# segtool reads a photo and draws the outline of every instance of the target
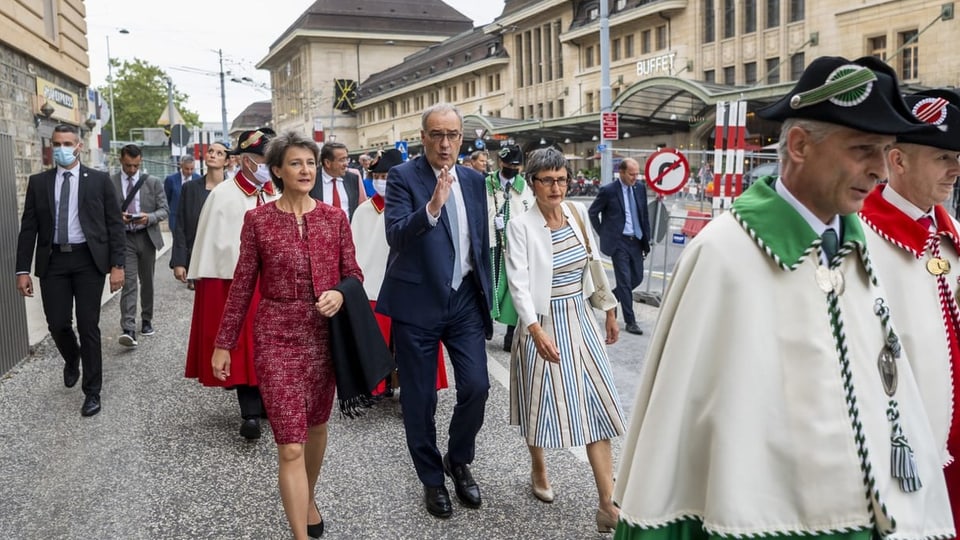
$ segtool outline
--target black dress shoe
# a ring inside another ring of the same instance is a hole
[[[245,418],[239,430],[240,435],[249,440],[255,440],[261,438],[261,431],[259,419],[258,417]]]
[[[452,514],[452,506],[449,495],[445,484],[437,487],[424,486],[424,500],[427,511],[432,515],[439,518],[449,518]]]
[[[643,331],[637,323],[631,323],[626,325],[625,331],[629,333],[639,335],[643,335]]]
[[[321,521],[317,524],[307,524],[307,535],[311,538],[319,538],[323,536],[324,530],[324,521],[321,515]],[[319,515],[320,512],[319,509],[315,501],[315,506]]]
[[[83,417],[87,417],[95,415],[99,413],[101,409],[100,398],[96,396],[91,395],[86,397],[83,405],[81,409],[81,414]]]
[[[150,320],[143,320],[141,330],[141,335],[147,336],[151,336],[155,334],[155,330]]]
[[[75,386],[79,378],[80,374],[79,369],[70,369],[69,367],[65,366],[63,370],[63,380],[65,387],[70,388]]]
[[[471,472],[468,466],[464,464],[454,464],[450,462],[448,454],[443,457],[443,465],[445,473],[453,479],[457,497],[462,504],[470,508],[479,508],[481,505],[481,497],[479,488],[473,477]]]

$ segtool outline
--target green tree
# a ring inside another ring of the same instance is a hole
[[[163,112],[168,109],[167,75],[161,68],[135,57],[132,62],[128,61],[119,62],[113,58],[113,98],[117,140],[129,140],[131,129],[158,127],[157,122]],[[187,127],[199,126],[199,115],[183,106],[189,96],[177,90],[174,83],[173,90],[173,100]],[[109,86],[110,82],[109,78],[107,84],[99,88],[102,96],[109,96]]]

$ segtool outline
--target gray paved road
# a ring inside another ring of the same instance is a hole
[[[193,294],[171,278],[167,255],[158,260],[156,335],[142,338],[139,349],[125,350],[117,344],[118,297],[108,301],[103,310],[104,370],[103,413],[88,419],[80,418],[81,391],[62,387],[62,363],[49,338],[30,357],[0,380],[0,486],[0,539],[236,539],[289,538],[276,486],[276,450],[268,431],[258,443],[246,443],[239,436],[235,394],[202,387],[182,376]],[[536,501],[530,492],[527,451],[515,428],[508,425],[507,354],[501,351],[502,325],[488,347],[492,387],[473,471],[483,491],[484,508],[470,511],[454,503],[454,517],[443,522],[427,515],[421,502],[421,490],[404,443],[397,401],[383,401],[360,420],[332,419],[329,449],[317,491],[328,529],[324,538],[477,538],[598,538],[593,522],[596,505],[594,482],[582,451],[554,450],[546,454],[557,501],[549,505]],[[648,336],[625,335],[610,349],[613,368],[628,417]],[[455,391],[441,391],[437,425],[448,423]],[[649,335],[656,313],[652,307],[637,305],[638,317]],[[447,436],[441,429],[441,448]],[[621,442],[614,442],[615,456]]]

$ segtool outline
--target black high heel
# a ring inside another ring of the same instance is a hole
[[[321,514],[321,521],[317,524],[307,524],[307,535],[312,538],[319,538],[323,536],[324,530],[324,522]],[[317,510],[318,514],[320,514],[319,507],[315,501],[315,507]]]

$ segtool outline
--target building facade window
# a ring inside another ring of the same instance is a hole
[[[756,62],[749,62],[744,64],[743,68],[744,76],[744,83],[748,85],[754,85],[757,81],[757,66]]]
[[[543,37],[543,57],[547,60],[543,61],[545,73],[545,80],[549,81],[554,79],[553,57],[552,24],[548,23],[542,27]]]
[[[616,38],[611,41],[611,61],[617,61],[621,59],[621,53],[620,55],[621,47],[621,38]]]
[[[728,66],[723,68],[724,79],[723,83],[729,85],[735,85],[736,81],[735,66]]]
[[[715,41],[716,34],[715,32],[716,28],[714,0],[703,0],[704,19],[704,24],[703,43],[710,43]]]
[[[756,0],[744,0],[743,7],[743,33],[746,34],[756,32],[756,13],[757,9]]]
[[[898,33],[898,44],[901,48],[900,63],[900,75],[903,80],[910,80],[918,78],[919,59],[918,32],[914,30],[913,30]]]
[[[805,67],[805,55],[803,52],[799,52],[791,56],[790,62],[791,66],[790,71],[791,80],[795,81],[799,79],[803,72]]]
[[[522,60],[524,52],[523,40],[522,35],[519,34],[514,37],[516,61],[513,62],[515,66],[515,79],[518,87],[523,87],[525,79],[524,64]]]
[[[487,92],[490,93],[500,91],[501,87],[501,78],[499,73],[495,73],[487,76]]]
[[[561,80],[564,76],[563,55],[561,53],[562,49],[560,41],[560,36],[562,32],[562,24],[560,19],[557,19],[554,23],[553,40],[554,38],[554,50],[557,51],[556,58],[556,78]]]
[[[641,33],[641,54],[644,55],[651,53],[651,30],[643,30]]]
[[[797,22],[803,20],[805,17],[805,0],[790,0],[789,7],[789,11],[788,18],[789,22]]]
[[[584,68],[592,68],[594,65],[594,46],[588,46],[584,48]]]
[[[593,96],[594,96],[593,92],[586,92],[584,96],[584,109],[583,114],[590,114],[594,112],[593,103]]]
[[[536,28],[532,31],[531,38],[532,52],[531,65],[534,75],[534,84],[541,84],[544,80],[544,63],[542,60],[542,38],[540,28]]]
[[[872,37],[867,39],[867,55],[875,57],[882,61],[885,61],[887,56],[887,37],[885,35]]]
[[[766,59],[766,80],[767,84],[776,84],[780,82],[780,70],[779,65],[780,61],[779,57]]]
[[[564,117],[565,114],[564,109],[565,104],[563,99],[559,99],[557,102],[557,116],[560,117]]]
[[[635,56],[634,41],[634,36],[635,35],[631,34],[624,37],[624,58],[632,58]]]
[[[703,76],[704,82],[710,83],[714,83],[716,82],[715,71],[713,70],[706,70],[703,72]]]
[[[766,0],[766,28],[774,28],[780,26],[780,6],[781,0]]]
[[[657,50],[663,50],[668,48],[668,40],[667,29],[666,25],[661,25],[656,28],[656,46]]]
[[[723,0],[723,38],[731,38],[735,36],[736,32],[735,26],[736,24],[736,19],[735,0]]]

